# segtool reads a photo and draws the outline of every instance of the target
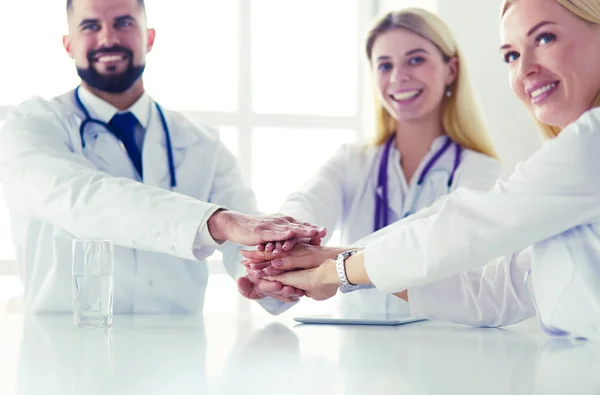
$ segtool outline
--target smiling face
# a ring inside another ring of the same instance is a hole
[[[85,83],[98,90],[111,93],[120,93],[128,89],[139,80],[144,70],[146,54],[151,50],[154,39],[154,30],[146,28],[145,11],[137,0],[73,0],[69,15],[69,35],[63,38],[64,45],[68,53],[75,61],[79,75]]]
[[[504,61],[509,65],[510,86],[515,94],[538,120],[546,124],[562,128],[576,120],[582,113],[591,108],[594,100],[600,91],[600,32],[597,25],[593,25],[582,20],[563,7],[556,0],[518,0],[508,8],[502,19],[501,26],[502,43],[501,50]]]
[[[457,75],[458,63],[456,59],[446,59],[437,47],[425,38],[406,29],[396,28],[382,33],[375,39],[372,50],[371,59],[373,78],[379,98],[386,109],[398,123],[420,120],[426,117],[435,116],[440,117],[441,103],[445,96],[446,87],[452,84]]]

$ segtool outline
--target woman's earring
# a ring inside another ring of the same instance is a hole
[[[447,86],[445,94],[448,98],[452,96],[452,91],[450,86]]]

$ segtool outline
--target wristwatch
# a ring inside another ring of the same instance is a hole
[[[338,277],[340,283],[339,290],[343,293],[349,292],[360,288],[360,285],[356,285],[349,282],[346,273],[345,263],[346,259],[358,252],[358,250],[348,250],[350,251],[343,252],[337,256],[335,261],[336,265],[336,269]]]

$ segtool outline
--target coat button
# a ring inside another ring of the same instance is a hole
[[[148,279],[148,284],[149,286],[153,286],[154,284],[154,282],[151,278],[149,281]]]

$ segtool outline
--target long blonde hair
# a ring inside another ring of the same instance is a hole
[[[600,26],[600,0],[554,0],[559,4],[573,14],[583,20],[589,23]],[[542,122],[536,118],[535,122],[538,126],[543,136],[548,139],[553,138],[559,135],[562,129]],[[501,18],[504,16],[507,11],[517,0],[504,0],[502,7]],[[592,107],[600,107],[600,91],[592,103]]]
[[[458,74],[454,82],[451,86],[452,93],[450,97],[444,97],[442,105],[442,123],[445,133],[454,141],[464,147],[495,158],[496,154],[474,96],[462,54],[448,26],[436,15],[420,8],[409,8],[403,10],[389,13],[381,18],[368,33],[366,45],[366,51],[367,57],[372,67],[372,49],[377,38],[382,34],[388,31],[398,29],[404,29],[419,35],[428,40],[438,48],[444,60],[448,63],[453,57],[458,59]],[[395,120],[382,104],[379,98],[375,95],[375,110],[376,126],[375,135],[372,142],[376,145],[382,145],[396,131],[397,125]]]

